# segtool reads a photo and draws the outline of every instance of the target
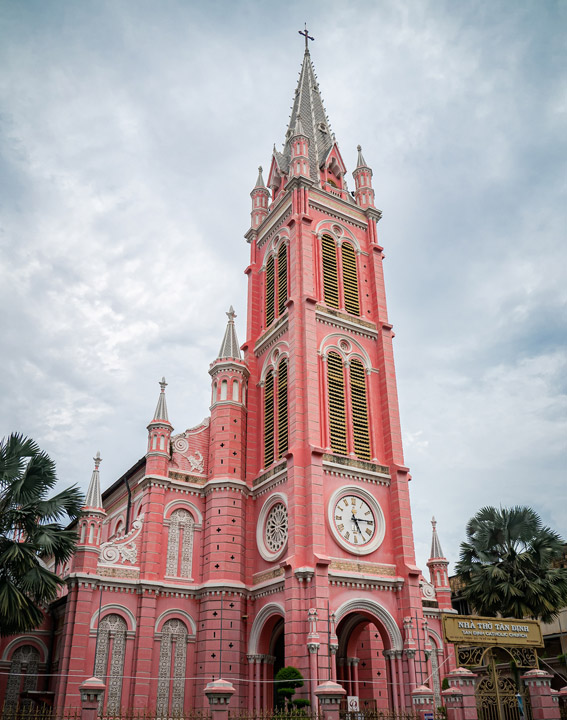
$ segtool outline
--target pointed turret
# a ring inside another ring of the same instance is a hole
[[[268,213],[268,206],[270,193],[268,189],[265,185],[262,173],[263,171],[261,165],[258,169],[258,177],[255,186],[250,194],[252,199],[251,221],[253,229],[257,228],[262,222]]]
[[[374,191],[372,187],[372,170],[367,164],[362,154],[362,149],[360,145],[357,146],[358,155],[357,158],[357,166],[353,172],[353,176],[355,181],[355,198],[357,205],[364,209],[370,207],[374,207]]]
[[[169,456],[169,447],[170,439],[173,428],[169,420],[168,415],[165,393],[165,389],[167,384],[164,376],[159,383],[160,387],[160,393],[153,419],[147,427],[148,431],[148,450],[146,456],[146,474],[167,477],[168,473]]]
[[[229,310],[226,314],[228,318],[227,325],[221,347],[217,356],[217,359],[241,359],[241,355],[234,322],[236,315],[233,306],[231,305]]]
[[[291,149],[290,172],[290,176],[302,176],[308,178],[310,177],[309,155],[309,140],[304,130],[300,115],[298,115],[297,120],[293,134],[290,139]]]
[[[100,452],[98,450],[95,458],[93,458],[95,464],[86,496],[84,508],[93,509],[103,509],[100,485],[99,467],[101,462]]]
[[[78,523],[78,539],[76,551],[72,561],[72,572],[79,572],[96,573],[102,538],[102,524],[106,516],[102,501],[100,486],[99,468],[101,461],[100,452],[93,458],[94,465],[83,508],[83,513]]]
[[[443,553],[436,528],[437,523],[434,516],[431,521],[432,527],[432,533],[431,554],[427,563],[430,573],[431,582],[435,588],[438,605],[441,610],[445,610],[452,609],[451,598],[451,592],[448,577],[448,567],[449,563]]]

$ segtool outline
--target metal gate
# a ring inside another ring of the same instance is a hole
[[[523,687],[518,687],[512,678],[503,674],[497,667],[496,660],[492,651],[489,656],[488,674],[479,682],[476,692],[476,697],[478,720],[532,720],[532,715],[529,694]]]

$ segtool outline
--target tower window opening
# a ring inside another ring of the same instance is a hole
[[[328,390],[330,443],[332,451],[342,454],[347,454],[347,441],[345,399],[344,372],[342,358],[335,352],[329,353],[327,362],[328,368]]]
[[[270,326],[276,318],[281,316],[285,311],[288,298],[288,252],[286,243],[282,243],[276,255],[270,255],[266,263],[266,327]]]
[[[354,452],[360,459],[370,460],[370,443],[366,385],[365,370],[361,361],[357,359],[352,359],[350,366],[350,382]]]
[[[232,394],[232,398],[234,401],[238,401],[239,397],[239,385],[238,380],[234,379],[233,382]]]
[[[323,276],[323,290],[324,300],[327,305],[339,309],[338,279],[337,268],[336,249],[334,240],[330,237],[325,235],[322,239],[322,254]]]
[[[341,250],[342,258],[343,286],[345,308],[349,313],[360,316],[359,291],[355,252],[353,246],[349,243],[343,243]]]
[[[277,407],[278,433],[278,458],[280,458],[288,451],[288,365],[286,359],[282,359],[278,365]]]
[[[325,235],[322,239],[321,249],[322,259],[323,299],[328,306],[338,309],[342,309],[351,314],[360,316],[359,283],[357,265],[356,252],[352,244],[348,242],[343,242],[340,248],[340,257],[335,241],[331,236]]]
[[[265,467],[271,465],[274,459],[274,414],[273,410],[274,396],[274,378],[271,371],[266,378],[264,397],[264,461]]]
[[[221,398],[220,396],[221,401],[226,400],[227,400],[228,389],[228,385],[227,380],[222,380],[221,385]]]

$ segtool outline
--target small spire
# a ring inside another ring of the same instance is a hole
[[[165,389],[167,384],[164,376],[159,383],[161,389],[156,408],[154,415],[154,420],[160,420],[169,422],[166,400],[165,393]]]
[[[84,508],[89,508],[98,509],[103,507],[102,502],[100,486],[99,467],[101,462],[100,451],[97,451],[96,455],[93,459],[95,464],[85,500]]]
[[[305,133],[303,128],[303,124],[302,124],[300,115],[297,116],[297,121],[295,127],[294,134],[293,132],[293,137],[300,136],[305,136]]]
[[[357,168],[362,167],[368,167],[368,166],[362,154],[362,148],[360,144],[357,147],[358,154],[357,161]]]
[[[432,527],[432,539],[431,552],[430,559],[439,558],[445,558],[441,547],[436,528],[437,522],[433,516],[431,521]]]
[[[241,355],[235,328],[234,320],[236,316],[233,306],[231,305],[229,310],[226,314],[228,318],[228,321],[225,333],[217,359],[241,359]]]
[[[255,189],[257,188],[266,189],[266,188],[262,174],[263,170],[262,166],[258,166],[258,177],[256,182]]]

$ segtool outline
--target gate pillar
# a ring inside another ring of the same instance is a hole
[[[445,709],[447,714],[447,720],[464,720],[463,697],[462,692],[455,687],[450,687],[450,688],[441,692]]]
[[[463,720],[478,720],[475,692],[475,688],[477,675],[466,668],[460,667],[450,672],[446,676],[448,680],[450,688],[456,688],[462,695],[462,716]]]
[[[346,692],[342,686],[332,681],[328,681],[318,685],[314,692],[319,702],[320,707],[324,720],[339,720],[340,702],[346,696]],[[312,708],[312,713],[317,714],[317,708]]]
[[[209,683],[205,688],[204,692],[209,702],[212,720],[228,720],[228,706],[231,698],[235,691],[233,686],[230,682],[220,679]]]
[[[552,675],[542,670],[533,669],[521,676],[524,683],[528,689],[532,711],[533,720],[559,720],[560,716],[559,699],[558,694],[552,692],[551,685]]]
[[[103,681],[96,677],[92,677],[82,683],[79,687],[81,702],[81,720],[97,720],[99,703],[104,694],[106,687]]]
[[[425,720],[426,714],[434,713],[434,693],[430,688],[424,685],[420,685],[411,692],[413,708],[420,720]]]

